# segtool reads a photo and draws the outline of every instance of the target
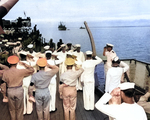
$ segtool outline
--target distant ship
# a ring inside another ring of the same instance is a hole
[[[86,28],[81,26],[80,29],[84,29]]]
[[[58,27],[59,30],[66,30],[67,29],[65,25],[61,24],[63,23],[61,21],[60,24]]]

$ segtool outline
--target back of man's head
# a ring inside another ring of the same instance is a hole
[[[135,89],[129,89],[125,90],[121,90],[124,92],[125,96],[129,97],[130,98],[134,97]]]
[[[51,53],[46,53],[46,58],[49,59],[51,58]]]

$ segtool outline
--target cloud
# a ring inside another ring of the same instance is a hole
[[[19,16],[24,17],[24,12],[25,10],[27,16],[31,17],[31,18],[34,22],[39,21],[48,21],[78,21],[89,20],[93,21],[109,19],[139,19],[143,18],[145,19],[149,19],[150,11],[150,1],[146,0],[112,0],[92,0],[62,0],[41,0],[20,0],[11,10],[5,18],[8,19],[15,19]]]

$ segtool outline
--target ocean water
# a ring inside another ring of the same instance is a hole
[[[108,27],[110,26],[104,27],[100,27],[102,26],[97,27],[93,27],[89,25],[89,27],[92,33],[95,43],[97,55],[103,59],[105,59],[107,58],[102,55],[103,53],[103,49],[106,44],[106,43],[110,43],[114,45],[114,50],[117,54],[119,58],[124,59],[134,59],[149,63],[150,63],[150,27],[142,26],[120,26],[116,27],[114,26]],[[46,41],[49,41],[51,37],[56,44],[59,40],[60,39],[62,39],[64,43],[66,43],[70,42],[74,44],[81,44],[81,50],[84,52],[88,50],[91,50],[91,45],[89,37],[87,32],[86,29],[79,29],[80,25],[79,27],[67,27],[69,28],[65,31],[59,31],[57,27],[58,26],[48,27],[44,27],[47,25],[40,25],[43,27],[39,27],[39,28],[42,33],[43,37],[46,37]]]
[[[98,55],[101,56],[103,50],[102,50],[106,43],[110,43],[114,45],[114,49],[118,56],[122,59],[136,59],[141,61],[150,63],[150,27],[107,27],[105,28],[91,28],[92,33],[95,41],[96,49]]]

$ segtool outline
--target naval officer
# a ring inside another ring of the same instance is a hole
[[[49,120],[50,120],[49,108],[50,104],[50,92],[48,88],[49,85],[52,77],[58,72],[58,67],[54,65],[51,65],[47,64],[47,60],[44,58],[39,58],[37,62],[37,66],[38,64],[40,71],[32,75],[31,82],[29,88],[29,96],[30,96],[29,100],[34,102],[35,100],[36,104],[36,109],[38,117],[38,120],[44,120],[42,119]],[[35,99],[34,101],[33,92],[34,87],[33,87],[34,85],[36,89],[35,94]],[[46,66],[52,70],[49,71],[44,71],[45,67]]]
[[[107,57],[106,70],[106,75],[108,70],[110,68],[111,68],[113,58],[117,56],[114,50],[113,49],[114,45],[107,43],[105,47],[104,48],[103,52],[103,56],[106,56]]]
[[[23,85],[22,86],[24,90],[24,110],[23,114],[31,114],[33,110],[33,103],[31,102],[29,102],[28,88],[30,84],[31,80],[31,75],[28,76],[23,78]],[[20,62],[22,62],[28,65],[30,65],[30,63],[26,60],[27,54],[28,53],[24,51],[20,51],[19,54],[20,58]],[[18,63],[16,68],[19,69],[25,69],[25,67],[21,64]]]
[[[112,61],[112,67],[108,70],[106,78],[105,91],[106,92],[111,93],[111,91],[115,88],[121,83],[121,78],[123,73],[124,74],[129,68],[129,66],[125,63],[120,61],[118,57],[116,55]],[[122,67],[118,66],[120,65],[121,62]]]
[[[121,84],[110,93],[105,93],[95,105],[95,106],[97,109],[105,114],[110,116],[116,120],[147,120],[147,117],[143,108],[136,103],[135,102],[133,96],[134,96],[135,88],[134,90],[135,83],[132,83],[126,82]],[[111,105],[106,104],[113,96],[116,97],[121,97],[123,103],[118,105],[119,104],[115,104]]]
[[[102,59],[97,56],[96,56],[94,61],[92,58],[92,52],[90,51],[86,51],[86,55],[87,57],[85,61],[83,62],[82,67],[84,70],[84,71],[81,76],[81,82],[84,84],[83,89],[83,94],[84,106],[85,110],[94,110],[94,100],[95,96],[94,98],[95,84],[94,74],[95,66],[103,61],[102,60]]]
[[[124,73],[129,69],[129,66],[125,63],[121,61],[120,61],[118,57],[115,57],[112,61],[112,66],[108,71],[106,76],[105,91],[106,92],[111,93],[111,92],[114,88],[118,87],[118,86],[121,82],[121,78]],[[117,97],[116,99],[116,97],[112,97],[109,102],[109,104],[121,104],[121,97]],[[109,117],[109,120],[113,120],[113,118]],[[121,68],[120,66],[120,62],[122,66]]]
[[[75,60],[72,58],[68,58],[65,61],[66,66],[67,64],[67,71],[63,73],[60,77],[60,79],[63,83],[62,92],[63,103],[64,111],[65,120],[75,120],[75,113],[76,105],[77,97],[77,93],[76,86],[78,77],[82,74],[83,70],[83,68],[78,68],[80,67],[76,66],[76,71],[73,71],[72,68],[75,63]]]
[[[50,82],[50,84],[48,88],[49,88],[50,92],[51,99],[50,100],[50,109],[48,110],[52,111],[55,111],[56,109],[55,105],[56,103],[56,90],[57,86],[56,81],[56,76],[57,78],[56,73],[52,78]],[[53,55],[52,51],[46,51],[45,54],[47,61],[48,64],[53,65],[60,65],[58,64],[62,63],[61,59],[57,60],[51,59],[52,54]],[[50,71],[51,69],[47,67],[45,67],[45,71]]]
[[[27,69],[17,69],[16,66],[19,61],[19,58],[16,56],[9,56],[7,60],[11,67],[8,70],[4,71],[3,75],[2,80],[7,83],[7,87],[8,87],[7,91],[8,97],[8,104],[11,117],[11,120],[23,120],[23,115],[24,105],[23,100],[24,92],[22,86],[23,82],[23,78],[28,76],[32,74],[34,71],[34,70],[31,66],[26,64],[27,63],[20,62],[20,64],[24,66]]]
[[[78,59],[82,62],[86,61],[85,60],[85,56],[83,52],[81,50],[81,45],[80,44],[76,44],[75,47],[76,47],[76,51],[72,53],[74,54],[73,55],[77,56],[77,60]],[[83,87],[81,83],[81,75],[78,79],[77,88],[77,90],[82,90],[83,88]]]

